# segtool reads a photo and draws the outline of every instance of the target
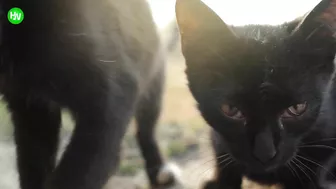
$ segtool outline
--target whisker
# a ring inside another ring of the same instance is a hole
[[[227,154],[222,155],[217,157],[217,159],[218,159],[229,156],[231,155],[227,153]]]
[[[221,163],[226,161],[230,159],[230,157],[231,159],[230,154],[225,154],[218,157],[214,158],[213,158],[209,160],[208,160],[200,165],[199,165],[191,172],[194,173],[195,173],[197,169],[201,168],[200,167],[205,165],[218,159],[219,161],[221,158],[225,158],[225,159],[221,161]],[[201,175],[205,174],[203,173],[206,172],[213,168],[211,165],[211,168],[208,169],[201,174]]]
[[[230,154],[225,154],[220,156],[210,159],[212,160],[206,161],[206,162],[201,165],[203,165],[210,162],[215,160],[219,160],[226,157],[230,156]]]
[[[226,163],[224,167],[220,167],[220,173],[222,171],[232,163],[235,161],[231,158],[230,162],[227,163],[227,165]]]
[[[312,144],[317,142],[321,142],[330,141],[336,140],[336,138],[326,138],[324,139],[312,141],[305,143],[301,143],[305,145],[308,144]]]
[[[302,159],[312,163],[320,167],[326,171],[336,179],[335,175],[332,173],[330,171],[320,164],[312,160],[299,155],[296,156]]]
[[[219,166],[223,163],[229,160],[231,160],[230,163],[232,160],[232,159],[230,156],[226,158],[215,166],[216,169],[218,165]],[[201,176],[205,175],[208,171],[212,170],[214,167],[212,167],[208,169],[201,173],[200,176]],[[225,166],[227,165],[226,163]]]
[[[310,147],[315,148],[313,147],[318,148],[322,148],[331,149],[336,151],[336,148],[330,146],[324,145],[301,145],[303,146],[299,146],[297,147],[304,148],[308,148]]]
[[[293,166],[290,164],[293,163],[292,159],[289,163],[289,166],[292,167],[293,170],[295,174],[299,180],[302,187],[304,187],[302,180],[300,176],[297,172],[295,168],[295,165]]]
[[[309,170],[317,177],[316,173],[313,171],[307,166],[299,160],[296,158],[293,159],[295,160],[299,163],[305,167]],[[303,170],[304,173],[307,177],[312,183],[314,186],[314,188],[316,188],[316,184],[315,183],[308,174],[309,173],[307,173],[304,171]],[[302,170],[304,169],[303,167]]]
[[[309,167],[301,161],[299,159],[295,158],[293,158],[305,167],[312,173],[317,177],[317,174],[314,172],[316,171],[314,171]]]
[[[293,169],[289,163],[286,163],[285,165],[292,174],[295,178],[296,176],[294,172]]]
[[[306,177],[314,184],[314,189],[315,187],[316,189],[315,184],[310,177],[301,166],[297,164],[294,160],[297,160],[295,159],[294,158],[292,162],[299,168],[299,171],[300,169],[302,173],[303,172]]]
[[[209,171],[215,168],[216,167],[212,167],[210,168],[209,168],[201,173],[198,178],[204,177],[202,176],[204,175]]]
[[[219,166],[223,163],[227,161],[228,160],[232,160],[232,158],[230,157],[227,158],[218,163]]]
[[[219,156],[206,161],[206,162],[203,163],[199,166],[202,166],[215,160],[219,160],[226,157],[230,156],[230,154],[226,154]],[[228,158],[224,159],[224,162],[226,159]]]
[[[191,177],[193,177],[195,173],[196,175],[198,172],[199,176],[201,176],[210,170],[211,170],[215,167],[214,166],[210,166],[210,169],[209,167],[205,169],[207,170],[203,171],[196,171],[200,169],[200,167],[195,168],[193,171],[190,171],[190,174],[187,178],[190,176]]]

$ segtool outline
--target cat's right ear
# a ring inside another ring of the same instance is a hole
[[[222,20],[219,16],[200,0],[176,0],[175,11],[178,25],[181,37],[181,44],[183,55],[187,51],[191,49],[198,51],[208,50],[206,48],[210,46],[214,47],[219,43],[227,43],[228,45],[238,38],[236,36],[233,32]]]
[[[308,42],[316,49],[321,49],[326,52],[334,54],[335,49],[330,47],[335,45],[336,31],[336,0],[321,0],[321,2],[317,4],[313,10],[306,14],[304,18],[301,21],[295,28],[291,34],[292,36],[302,40]]]

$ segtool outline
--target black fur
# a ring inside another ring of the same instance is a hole
[[[135,114],[138,124],[137,138],[146,161],[146,167],[152,187],[158,187],[156,176],[163,163],[153,132],[160,111],[164,74],[164,54],[149,7],[144,0],[29,0],[3,0],[0,4],[3,13],[8,11],[11,7],[20,7],[25,13],[25,20],[20,25],[11,25],[7,20],[4,13],[1,18],[1,63],[0,67],[1,79],[1,89],[12,115],[15,128],[15,139],[17,146],[18,166],[21,189],[100,189],[115,171],[118,163],[120,144],[131,117]],[[76,123],[72,139],[57,168],[55,162],[60,126],[60,108],[69,108]]]
[[[268,185],[279,184],[286,189],[304,189],[323,188],[327,180],[336,181],[336,170],[334,164],[335,160],[334,155],[336,143],[335,111],[336,107],[336,85],[334,79],[334,59],[336,51],[336,45],[334,35],[336,31],[336,0],[324,0],[303,18],[278,26],[260,26],[252,25],[241,28],[228,26],[209,8],[199,0],[177,0],[176,7],[176,14],[181,35],[183,54],[186,60],[187,68],[186,72],[190,89],[198,104],[199,110],[206,121],[213,129],[212,133],[213,145],[217,159],[216,178],[206,184],[204,188],[231,189],[240,189],[241,183],[244,176],[253,181]],[[290,106],[307,103],[307,108],[303,114],[289,119],[282,117]],[[243,117],[235,118],[225,115],[222,109],[223,105],[231,105],[241,112]]]

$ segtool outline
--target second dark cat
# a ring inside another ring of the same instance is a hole
[[[163,188],[174,183],[174,175],[166,171],[163,180],[158,178],[165,165],[154,136],[154,128],[160,112],[164,80],[165,57],[149,6],[145,0],[28,0],[1,0],[0,5],[2,13],[0,23],[1,38],[0,51],[0,90],[11,112],[15,130],[15,140],[17,148],[17,162],[21,189],[101,189],[116,169],[119,161],[120,145],[130,120],[135,115],[138,127],[136,136],[145,160],[145,165],[152,189]],[[56,167],[56,158],[61,122],[61,108],[68,108],[75,121],[75,127],[71,140],[58,165]],[[18,25],[9,24],[5,14],[13,7],[19,7],[26,13],[23,22]]]

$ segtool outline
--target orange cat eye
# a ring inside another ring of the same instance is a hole
[[[237,108],[233,106],[225,104],[223,104],[221,108],[222,111],[224,115],[233,119],[244,119],[244,116],[241,111]]]
[[[298,104],[291,106],[284,111],[281,116],[283,118],[289,118],[301,116],[306,110],[307,109],[307,105],[306,102],[304,103]]]

